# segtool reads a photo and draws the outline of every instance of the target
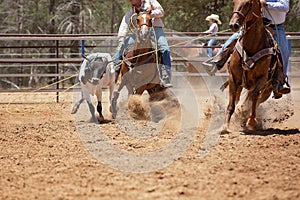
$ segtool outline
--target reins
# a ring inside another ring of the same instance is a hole
[[[130,27],[134,27],[135,29],[135,30],[139,29],[143,26],[147,26],[150,30],[149,43],[150,41],[150,49],[151,47],[151,33],[155,34],[154,35],[155,42],[155,49],[152,51],[151,51],[144,53],[139,54],[135,56],[129,57],[131,58],[126,58],[125,53],[130,47],[127,47],[122,54],[122,56],[123,60],[130,69],[132,69],[133,66],[134,68],[134,64],[128,60],[130,60],[135,59],[139,57],[146,56],[144,55],[152,54],[153,56],[150,56],[145,60],[141,63],[138,64],[144,64],[149,62],[153,57],[154,55],[156,67],[159,77],[161,77],[159,65],[159,60],[158,51],[159,51],[157,43],[157,37],[155,32],[154,27],[150,26],[146,23],[142,23],[140,26],[140,28],[136,27],[134,22],[133,21],[133,17],[137,16],[139,14],[135,13],[131,16],[130,21],[131,25],[128,26]],[[156,76],[154,73],[153,80],[154,80]],[[138,31],[134,31],[134,34],[136,34]],[[142,12],[142,14],[145,14],[145,12]],[[137,37],[136,35],[136,41],[138,38]]]

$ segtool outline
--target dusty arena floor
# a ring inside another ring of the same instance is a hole
[[[226,93],[219,93],[209,86],[212,83],[206,82],[205,86],[189,89],[178,84],[172,90],[173,97],[157,104],[150,104],[143,98],[130,100],[132,105],[143,104],[144,116],[133,116],[127,108],[127,101],[121,99],[120,107],[117,120],[112,121],[108,108],[107,90],[103,97],[105,122],[100,124],[89,123],[90,115],[85,102],[74,116],[70,114],[74,102],[78,97],[79,91],[60,95],[60,103],[55,103],[55,95],[44,93],[27,94],[19,93],[1,93],[0,116],[0,199],[122,199],[126,200],[141,199],[282,199],[300,199],[300,92],[297,88],[289,95],[279,100],[270,99],[258,109],[262,130],[253,132],[245,131],[238,124],[239,115],[233,116],[232,125],[233,132],[227,135],[219,136],[219,129],[222,124],[227,100]],[[190,81],[195,85],[201,85],[196,81]]]

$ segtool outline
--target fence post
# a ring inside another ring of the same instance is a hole
[[[56,92],[56,101],[58,104],[59,100],[59,75],[58,77],[59,71],[59,64],[57,60],[56,65],[56,71],[57,75],[56,82],[57,82],[56,87],[57,91]],[[59,56],[59,40],[56,40],[56,57],[58,60]]]
[[[81,42],[81,52],[82,58],[84,56],[85,52],[85,42],[83,39]]]

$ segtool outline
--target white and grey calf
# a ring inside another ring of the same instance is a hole
[[[97,116],[96,118],[95,108],[93,104],[91,96],[96,95],[98,101],[97,106],[97,111],[99,115],[99,120],[103,122],[104,118],[102,112],[102,96],[103,88],[109,86],[109,103],[111,107],[112,93],[114,89],[115,81],[115,71],[112,62],[109,62],[112,60],[110,54],[104,53],[92,53],[85,58],[81,65],[79,74],[79,78],[81,89],[81,93],[82,95],[79,101],[75,103],[72,110],[72,114],[75,114],[79,108],[80,104],[86,99],[92,118],[92,122],[98,123]]]

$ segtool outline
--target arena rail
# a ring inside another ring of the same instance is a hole
[[[0,82],[11,82],[16,85],[20,85],[21,90],[16,88],[9,89],[5,86],[0,87],[0,92],[8,92],[31,91],[35,88],[40,86],[41,83],[33,86],[24,84],[24,82],[40,78],[52,78],[52,82],[57,82],[56,87],[40,91],[51,91],[56,92],[58,98],[59,92],[66,89],[66,85],[58,82],[64,77],[68,77],[77,73],[76,70],[70,71],[69,69],[79,69],[79,66],[83,59],[80,55],[90,52],[100,51],[113,55],[117,44],[117,39],[116,34],[108,34],[103,34],[41,34],[0,34]],[[179,74],[186,76],[208,76],[204,73],[187,73],[182,70],[187,62],[194,63],[204,62],[208,58],[205,56],[186,56],[180,54],[181,50],[188,49],[189,52],[193,49],[209,48],[203,45],[206,41],[213,37],[201,32],[167,32],[166,34],[172,52],[180,52],[172,57],[172,63],[176,66],[181,66],[181,72],[174,73],[174,75]],[[287,34],[290,41],[292,41],[292,50],[294,55],[299,55],[300,49],[300,32],[288,32]],[[222,42],[226,40],[232,33],[220,33],[216,38]],[[290,59],[291,63],[299,67],[300,60],[299,56],[292,56]],[[296,71],[290,75],[300,77],[300,73]],[[70,53],[71,48],[76,49],[76,53]],[[214,48],[220,48],[220,46],[214,46]],[[220,75],[225,77],[226,73]],[[75,41],[75,44],[69,44]],[[50,69],[48,73],[46,69]]]

